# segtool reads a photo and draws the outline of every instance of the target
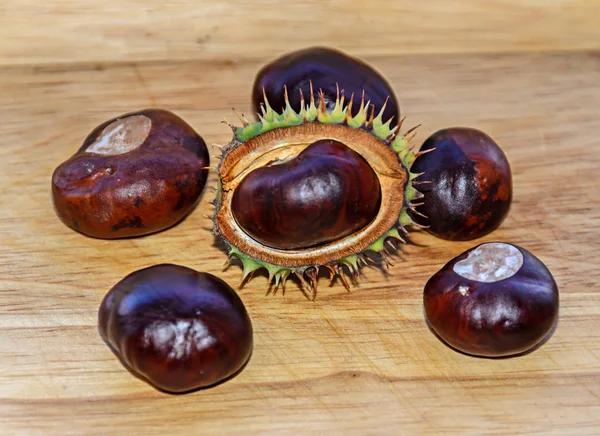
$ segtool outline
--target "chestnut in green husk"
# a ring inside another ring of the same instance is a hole
[[[189,213],[197,202],[206,182],[209,162],[208,150],[202,138],[183,120],[169,111],[158,109],[147,109],[137,112],[126,114],[103,123],[91,132],[75,155],[57,167],[52,177],[52,189],[55,208],[62,221],[68,226],[88,236],[107,239],[138,236],[160,231],[177,223]]]
[[[512,178],[510,166],[506,157],[500,147],[486,134],[473,128],[450,128],[437,131],[427,139],[421,148],[421,152],[432,151],[419,155],[413,165],[411,171],[424,174],[417,180],[422,180],[426,183],[417,182],[420,192],[424,195],[423,204],[415,209],[425,217],[413,213],[412,218],[421,225],[428,226],[428,231],[437,237],[448,240],[470,240],[484,236],[499,227],[508,213],[512,198]]]
[[[298,113],[301,109],[301,91],[306,101],[310,99],[312,90],[316,99],[317,93],[322,90],[327,110],[331,110],[335,107],[338,87],[343,90],[348,101],[353,93],[356,99],[360,99],[364,90],[365,101],[370,101],[377,114],[388,100],[382,117],[386,121],[392,118],[393,125],[400,120],[400,108],[396,97],[390,85],[381,74],[364,62],[340,51],[324,47],[312,47],[285,54],[266,65],[256,75],[252,93],[253,106],[255,113],[260,113],[260,107],[264,102],[264,94],[275,111],[283,110],[286,106],[283,90],[287,86],[291,107]],[[353,116],[358,114],[359,108],[357,104],[350,110]]]
[[[540,260],[528,251],[518,246],[505,243],[496,242],[482,244],[463,253],[449,262],[428,281],[424,289],[424,307],[427,320],[433,330],[441,339],[454,348],[467,354],[489,357],[511,356],[528,351],[540,343],[550,332],[558,317],[559,297],[557,285],[550,272]]]
[[[297,113],[289,103],[289,93],[284,90],[285,110],[278,114],[266,100],[259,122],[251,123],[241,114],[242,127],[231,126],[234,135],[230,143],[222,147],[223,153],[218,168],[218,189],[215,197],[214,232],[225,244],[230,258],[237,258],[242,262],[244,279],[259,269],[265,269],[275,290],[293,275],[299,279],[308,298],[315,298],[320,268],[329,271],[331,281],[338,275],[348,288],[344,275],[358,277],[360,265],[366,262],[367,252],[378,253],[383,262],[387,259],[387,244],[397,241],[403,242],[407,226],[415,224],[408,214],[418,204],[421,194],[411,185],[416,176],[410,170],[416,156],[409,146],[410,138],[383,118],[383,109],[376,116],[362,99],[346,101],[340,92],[333,108],[328,110],[323,92],[316,99],[312,94]],[[359,108],[357,115],[352,115],[355,105]]]
[[[99,311],[99,331],[125,365],[161,390],[174,393],[212,386],[230,377],[240,370],[250,357],[253,343],[253,331],[250,318],[240,298],[226,282],[210,274],[198,272],[186,267],[169,264],[162,264],[132,272],[112,288],[102,301]]]

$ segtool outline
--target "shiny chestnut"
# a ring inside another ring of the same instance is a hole
[[[55,208],[62,221],[68,226],[86,235],[99,238],[116,238],[137,236],[156,232],[174,225],[187,215],[196,204],[206,182],[209,160],[208,152],[205,142],[185,121],[169,111],[158,109],[148,109],[116,117],[98,126],[90,133],[77,153],[57,167],[52,177],[52,189]]]
[[[559,297],[557,285],[547,267],[536,257],[528,251],[515,245],[493,242],[476,246],[450,261],[427,282],[424,291],[424,306],[426,317],[431,327],[439,337],[452,347],[467,354],[489,357],[511,356],[530,350],[547,337],[558,317]]]
[[[378,213],[381,200],[380,185],[376,174],[363,157],[340,142],[333,140],[320,140],[311,144],[293,159],[256,169],[249,173],[238,186],[232,198],[232,212],[237,222],[250,236],[268,246],[280,249],[293,249],[310,247],[340,239],[364,227],[372,221]]]
[[[283,90],[287,87],[290,105],[298,113],[301,105],[300,90],[308,103],[311,95],[311,81],[313,94],[318,100],[318,92],[322,89],[327,109],[333,110],[336,102],[338,86],[344,93],[347,101],[354,94],[356,102],[360,102],[361,94],[365,92],[365,102],[370,101],[377,114],[388,98],[383,116],[384,122],[393,117],[392,123],[398,123],[400,115],[399,104],[390,84],[374,68],[362,61],[337,50],[325,47],[313,47],[285,54],[266,65],[258,72],[253,86],[252,99],[255,113],[260,113],[260,106],[264,102],[263,89],[269,103],[277,112],[286,107]],[[357,115],[359,108],[359,103],[352,106],[352,114]]]
[[[99,311],[99,331],[126,366],[158,388],[168,392],[184,392],[213,385],[228,378],[240,370],[250,357],[253,343],[253,332],[250,318],[240,298],[226,282],[210,274],[203,273],[181,266],[169,264],[162,264],[133,272],[114,286],[103,299]]]
[[[512,199],[512,177],[509,163],[504,153],[492,138],[483,132],[470,128],[451,128],[439,130],[429,137],[421,148],[421,152],[432,150],[417,157],[411,169],[412,173],[425,173],[418,179],[427,182],[419,184],[418,189],[424,194],[423,205],[417,207],[417,211],[427,218],[413,214],[413,219],[423,225],[429,226],[428,231],[437,237],[448,240],[470,240],[481,237],[498,228],[508,213]]]

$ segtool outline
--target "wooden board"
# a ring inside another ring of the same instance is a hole
[[[71,435],[124,433],[156,435],[169,434],[414,434],[427,435],[450,434],[598,434],[600,421],[600,268],[597,254],[600,248],[600,158],[598,110],[600,106],[600,55],[590,52],[533,54],[391,55],[364,57],[388,78],[398,93],[409,126],[421,123],[417,144],[439,128],[460,125],[482,128],[503,146],[514,173],[514,202],[509,216],[500,229],[479,241],[450,243],[417,232],[394,258],[390,270],[364,269],[357,287],[348,293],[338,280],[331,287],[322,279],[316,302],[306,301],[296,283],[289,283],[286,295],[265,296],[267,278],[261,274],[238,291],[252,316],[256,343],[251,361],[238,377],[213,389],[176,397],[161,393],[128,374],[97,334],[97,308],[107,289],[133,270],[166,261],[217,274],[235,286],[241,274],[238,264],[221,273],[225,255],[208,230],[210,207],[205,202],[178,226],[162,233],[139,239],[107,241],[89,239],[66,228],[54,214],[50,193],[50,176],[55,167],[74,152],[91,129],[111,116],[154,105],[175,111],[197,129],[208,143],[226,143],[232,137],[228,127],[220,123],[223,115],[234,120],[230,107],[249,113],[250,88],[261,59],[205,59],[135,63],[66,63],[59,65],[6,65],[0,69],[0,427],[3,434]],[[553,272],[561,292],[560,318],[556,331],[544,347],[519,358],[494,360],[473,358],[454,352],[433,336],[424,322],[421,301],[424,282],[448,260],[479,242],[496,240],[518,243],[540,257]],[[213,198],[206,190],[204,200]]]
[[[0,3],[0,65],[8,64],[209,59],[237,59],[260,58],[311,45],[333,45],[361,56],[461,52],[497,52],[600,49],[600,29],[597,24],[600,13],[600,2],[596,0],[465,0],[456,1],[438,0],[369,1],[345,0],[280,1],[206,0],[167,2],[156,0],[122,0],[117,2],[65,0],[13,0]]]

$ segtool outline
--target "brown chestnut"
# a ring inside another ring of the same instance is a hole
[[[310,98],[312,85],[313,94],[317,99],[317,93],[322,89],[327,109],[333,110],[336,102],[338,86],[344,93],[347,100],[351,98],[352,93],[359,102],[364,90],[365,102],[369,101],[377,113],[388,99],[383,115],[383,121],[393,118],[392,123],[397,123],[401,114],[397,99],[389,83],[374,68],[362,61],[337,50],[324,47],[311,47],[283,55],[263,67],[256,76],[252,93],[253,106],[255,113],[259,113],[261,105],[264,101],[263,88],[271,107],[278,111],[286,106],[283,90],[287,86],[289,100],[293,109],[298,112],[301,104],[300,91],[306,100]],[[357,115],[360,106],[356,103],[352,109],[352,115]]]
[[[366,226],[378,213],[381,200],[380,186],[376,174],[363,157],[340,142],[333,140],[320,140],[311,144],[292,160],[272,163],[271,165],[253,170],[240,183],[232,198],[232,212],[239,225],[254,239],[274,248],[285,249],[305,248],[342,238]]]
[[[528,351],[540,343],[550,332],[558,317],[559,297],[557,285],[547,267],[530,252],[518,246],[505,243],[495,242],[479,245],[463,253],[449,262],[428,281],[424,289],[424,308],[427,319],[434,332],[449,345],[467,354],[489,357],[511,356]]]
[[[99,309],[99,331],[125,365],[160,389],[169,392],[183,392],[216,384],[238,372],[248,360],[252,350],[253,340],[253,331],[250,318],[239,296],[226,282],[208,273],[202,273],[186,267],[170,264],[161,264],[133,272],[115,285],[104,298]]]
[[[103,123],[91,132],[75,155],[57,167],[52,177],[52,189],[55,208],[62,221],[68,226],[86,235],[99,238],[114,238],[138,236],[159,231],[174,225],[187,215],[197,202],[206,182],[209,162],[208,150],[204,141],[187,123],[171,112],[159,109],[148,109],[126,114]]]
[[[411,169],[412,173],[424,173],[419,180],[427,181],[417,187],[424,194],[423,205],[417,207],[417,211],[425,216],[412,215],[413,219],[420,224],[429,226],[427,230],[437,237],[448,240],[469,240],[481,237],[495,230],[502,222],[508,213],[512,198],[512,178],[510,166],[505,155],[498,145],[486,134],[473,128],[450,128],[437,131],[427,139],[421,148],[422,152],[435,149],[417,157]]]

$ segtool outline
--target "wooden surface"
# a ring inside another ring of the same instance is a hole
[[[299,0],[293,1],[261,0],[204,0],[167,2],[156,0],[121,0],[116,2],[68,0],[4,0],[0,5],[0,65],[38,63],[139,61],[157,60],[228,59],[258,58],[314,44],[332,44],[361,56],[461,52],[497,52],[600,49],[598,23],[600,0],[399,0]]]
[[[248,113],[252,80],[262,63],[284,49],[294,27],[313,16],[310,9],[288,6],[285,13],[272,11],[276,3],[264,1],[262,9],[242,2],[237,10],[216,2],[186,15],[181,2],[163,9],[196,27],[170,23],[155,9],[107,24],[110,13],[142,2],[84,2],[100,12],[93,17],[73,2],[2,4],[0,34],[0,287],[0,434],[78,435],[85,434],[263,434],[286,435],[313,434],[462,434],[581,434],[598,435],[600,426],[600,237],[600,121],[600,54],[577,48],[598,48],[597,12],[598,2],[464,2],[437,12],[450,20],[415,20],[408,34],[423,52],[461,50],[469,53],[407,55],[399,34],[402,26],[377,49],[378,37],[366,34],[363,46],[351,31],[360,20],[376,28],[373,1],[362,16],[356,2],[326,2],[349,7],[339,14],[348,21],[318,31],[321,20],[293,32],[299,36],[291,45],[314,43],[325,34],[378,68],[395,87],[409,126],[421,123],[417,143],[439,128],[460,125],[483,129],[500,143],[511,162],[514,178],[514,201],[509,217],[498,231],[478,241],[449,243],[419,232],[395,257],[391,270],[364,269],[358,286],[348,293],[338,280],[331,288],[323,279],[316,302],[306,301],[295,282],[288,285],[287,294],[265,297],[267,278],[261,274],[239,291],[254,323],[255,351],[245,370],[233,380],[208,390],[177,397],[160,393],[128,373],[101,340],[96,325],[97,307],[108,289],[132,270],[163,262],[177,263],[216,274],[236,286],[241,272],[238,264],[221,273],[225,257],[208,229],[210,208],[204,202],[186,221],[166,232],[138,239],[103,241],[86,238],[65,227],[53,212],[49,179],[54,168],[74,152],[92,128],[115,115],[153,105],[173,110],[195,127],[208,143],[225,143],[232,137],[221,116],[232,119],[231,106]],[[468,357],[446,347],[426,328],[421,300],[425,281],[451,258],[479,242],[498,240],[512,242],[529,249],[547,264],[559,285],[561,298],[560,321],[551,339],[535,352],[518,358],[494,360]],[[204,52],[179,40],[217,23],[239,27],[235,38],[217,26]],[[399,22],[427,14],[432,5],[404,10],[394,1]],[[505,36],[502,27],[513,17],[539,16],[527,30],[517,19],[515,32]],[[499,24],[484,41],[466,36],[465,29],[487,27],[485,22]],[[521,39],[546,52],[493,53],[520,48]],[[417,35],[419,26],[435,26],[434,36]],[[277,20],[282,38],[271,28],[261,28]],[[391,27],[391,13],[376,16]],[[31,30],[18,25],[31,19]],[[256,23],[248,18],[257,10]],[[552,47],[574,51],[553,52]],[[203,200],[213,199],[208,189]],[[280,23],[284,14],[291,24]]]

